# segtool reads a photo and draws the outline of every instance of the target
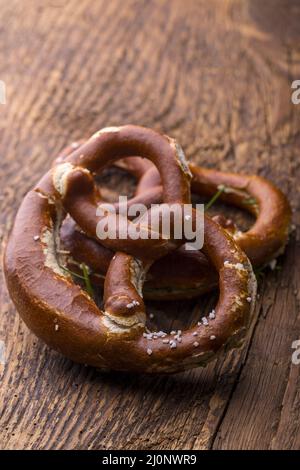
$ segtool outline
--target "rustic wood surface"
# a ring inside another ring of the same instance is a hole
[[[298,0],[131,0],[92,1],[38,0],[0,1],[0,79],[6,82],[8,104],[0,105],[1,163],[0,171],[1,239],[3,249],[17,209],[24,194],[47,169],[52,159],[63,146],[104,126],[131,123],[146,125],[166,132],[179,140],[191,160],[211,167],[255,173],[271,178],[288,194],[294,209],[294,224],[300,223],[299,190],[300,166],[300,107],[291,103],[291,81],[300,78],[300,5]],[[255,322],[246,347],[219,359],[207,368],[169,377],[141,377],[115,373],[103,374],[91,368],[77,365],[50,350],[29,332],[17,314],[8,296],[4,281],[1,285],[0,339],[5,345],[6,364],[0,366],[0,447],[7,449],[300,449],[300,367],[291,363],[292,343],[300,338],[300,248],[299,231],[293,233],[285,256],[280,261],[281,271],[267,272],[261,283]],[[162,314],[163,305],[150,304],[159,321],[181,325],[185,315],[192,322],[204,306],[203,300],[166,305],[167,317]]]

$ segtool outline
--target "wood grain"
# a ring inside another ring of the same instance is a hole
[[[82,1],[0,0],[1,21],[0,36],[0,77],[7,85],[7,105],[0,105],[1,165],[0,169],[1,241],[3,249],[17,209],[24,194],[49,166],[52,159],[63,146],[104,126],[128,123],[147,125],[166,132],[179,140],[190,160],[223,170],[252,172],[271,178],[288,194],[294,209],[294,223],[299,225],[300,129],[300,107],[291,104],[291,81],[300,78],[300,6],[298,0],[210,0],[140,0]],[[10,301],[3,281],[1,285],[0,340],[5,342],[6,365],[0,365],[0,447],[7,449],[300,449],[300,367],[291,364],[292,342],[300,338],[300,252],[299,226],[291,238],[286,255],[280,261],[281,271],[268,272],[261,284],[255,322],[245,348],[218,359],[207,368],[169,377],[141,377],[122,374],[101,374],[95,370],[74,364],[47,348],[27,330]],[[212,299],[149,306],[155,313],[155,321],[176,325],[192,322]],[[114,185],[118,178],[113,172],[107,179]]]

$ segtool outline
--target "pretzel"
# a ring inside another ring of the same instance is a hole
[[[219,197],[222,201],[243,209],[251,213],[256,219],[255,224],[246,232],[240,232],[233,223],[222,216],[215,216],[214,219],[219,223],[230,233],[245,252],[255,267],[266,265],[275,258],[283,253],[288,240],[291,217],[291,208],[284,194],[267,179],[254,175],[245,175],[221,172],[207,169],[190,164],[189,167],[193,176],[192,181],[192,191],[197,194],[209,197],[213,196],[220,187],[225,188]],[[217,286],[217,277],[216,272],[205,257],[199,252],[188,252],[182,248],[160,259],[150,269],[144,289],[145,298],[158,299],[177,299],[197,296],[210,290]],[[100,244],[87,238],[83,232],[78,232],[76,225],[69,220],[62,232],[62,240],[74,259],[84,262],[95,272],[105,275],[106,269],[102,262],[103,256],[111,256]],[[122,159],[117,165],[133,174],[139,180],[135,197],[128,203],[143,203],[147,205],[152,201],[158,204],[161,200],[162,194],[159,175],[155,167],[149,162],[137,157]],[[178,265],[182,266],[181,270],[169,268]],[[94,256],[88,255],[91,249]]]
[[[143,272],[152,259],[138,259],[125,252],[117,252],[109,266],[105,283],[105,308],[101,311],[91,297],[76,284],[62,265],[59,242],[59,229],[65,214],[63,207],[73,189],[73,177],[77,167],[81,177],[89,176],[89,172],[97,172],[118,157],[137,154],[149,158],[156,163],[161,172],[164,198],[168,203],[189,201],[189,176],[183,155],[174,141],[153,131],[135,126],[103,129],[67,157],[66,161],[50,170],[25,197],[20,207],[5,251],[4,268],[9,292],[20,314],[30,329],[50,346],[73,360],[103,369],[126,370],[151,373],[164,372],[175,372],[205,364],[224,348],[238,346],[243,339],[250,321],[255,300],[256,284],[251,265],[247,257],[224,230],[217,223],[205,217],[204,251],[219,273],[220,297],[215,312],[191,329],[175,335],[162,332],[149,333],[145,326],[145,311],[141,295]],[[129,301],[126,306],[130,314],[123,312],[125,303]],[[83,210],[86,194],[83,187]]]

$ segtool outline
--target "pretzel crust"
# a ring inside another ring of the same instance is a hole
[[[79,287],[62,267],[59,243],[59,230],[65,215],[62,204],[63,197],[68,189],[68,181],[64,178],[67,167],[50,170],[25,197],[20,207],[5,251],[4,268],[9,292],[20,314],[30,329],[50,346],[73,360],[103,369],[126,370],[151,373],[176,372],[205,364],[223,349],[238,346],[244,337],[252,315],[256,292],[256,282],[249,259],[222,228],[209,218],[205,218],[204,252],[219,273],[220,295],[214,319],[183,332],[175,347],[173,335],[165,334],[163,340],[150,338],[145,329],[145,308],[136,298],[141,299],[144,271],[148,262],[136,259],[132,255],[119,252],[111,262],[107,273],[105,293],[105,310],[101,311],[87,293]],[[74,151],[63,165],[78,165],[89,171],[99,171],[103,164],[116,158],[116,150],[120,152],[132,134],[141,139],[141,135],[147,134],[147,130],[126,125],[125,128],[103,130],[87,143],[82,154],[82,148]],[[164,196],[168,203],[178,199],[182,203],[189,199],[187,171],[183,160],[177,161],[176,156],[169,159],[169,165],[159,164],[163,178]],[[123,313],[124,299],[115,299],[114,308],[110,310],[110,302],[115,294],[120,292],[120,285],[124,292],[125,301],[130,300],[131,315]],[[110,134],[121,132],[125,138],[112,142]],[[173,187],[166,177],[166,171],[170,174],[171,163]],[[152,140],[148,141],[146,136],[147,153],[151,150]],[[128,146],[124,153],[133,153],[137,150]],[[115,279],[120,279],[115,290]]]
[[[127,328],[119,325],[114,329],[105,311],[101,311],[85,291],[81,289],[61,267],[57,260],[55,249],[61,217],[61,207],[49,197],[50,174],[47,174],[34,190],[30,191],[24,199],[20,208],[6,249],[4,263],[6,279],[10,294],[21,316],[29,328],[48,345],[76,362],[88,364],[103,369],[126,370],[151,373],[167,372],[172,373],[199,366],[203,366],[219,352],[230,347],[237,347],[245,336],[252,314],[255,300],[256,282],[251,266],[247,258],[230,237],[214,222],[207,217],[205,224],[205,251],[219,271],[220,281],[220,297],[216,311],[216,317],[206,325],[196,326],[182,333],[182,340],[174,350],[160,339],[155,340],[144,337],[145,326],[137,324]],[[172,335],[166,335],[164,339],[172,341]]]

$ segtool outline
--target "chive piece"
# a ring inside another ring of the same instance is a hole
[[[94,297],[94,293],[89,276],[89,273],[88,268],[86,264],[82,263],[80,266],[82,270],[86,287],[86,290],[88,293],[92,298]]]
[[[249,197],[249,198],[243,200],[243,203],[246,205],[257,205],[257,200],[254,198]]]
[[[226,187],[224,185],[220,185],[218,190],[213,196],[207,204],[205,205],[204,210],[205,211],[206,211],[211,208],[213,204],[217,201],[223,192],[225,191]]]
[[[63,269],[63,270],[67,272],[71,275],[80,279],[85,280],[85,277],[80,275],[79,274],[75,272],[70,270],[64,266],[62,265],[59,266]]]
[[[86,290],[91,297],[94,297],[94,293],[90,280],[88,270],[88,268],[83,262],[80,266],[83,272],[83,275],[79,275],[79,274],[69,269],[62,265],[59,266],[65,271],[71,275],[84,281],[85,283]]]

